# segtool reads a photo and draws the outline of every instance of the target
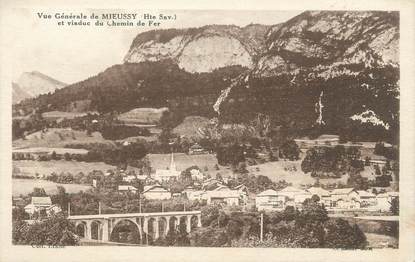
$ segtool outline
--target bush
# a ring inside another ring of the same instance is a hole
[[[78,245],[78,239],[75,233],[75,228],[73,224],[68,220],[62,216],[55,216],[45,220],[29,225],[21,221],[13,222],[13,244],[30,245],[48,245],[67,246],[71,246]]]

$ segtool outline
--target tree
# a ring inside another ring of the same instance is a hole
[[[335,220],[331,220],[326,223],[327,231],[324,241],[325,243],[325,247],[332,248],[351,249],[364,248],[366,245],[366,238],[364,234],[357,225],[351,226],[346,220],[342,219],[337,219]]]
[[[65,161],[70,161],[71,160],[71,156],[67,151],[64,155],[64,156]]]
[[[393,198],[391,201],[390,211],[391,211],[393,215],[399,215],[399,198]]]
[[[295,142],[294,140],[288,140],[281,146],[279,151],[280,157],[284,158],[288,158],[291,161],[298,160],[299,158],[300,150],[298,146]]]
[[[53,160],[57,160],[58,159],[57,156],[56,152],[54,150],[51,155],[51,159]]]
[[[29,225],[24,223],[13,223],[13,244],[32,245],[45,245],[68,246],[78,245],[78,239],[75,233],[75,226],[68,220],[62,216],[54,216],[48,219]]]
[[[365,166],[370,166],[370,157],[366,156],[365,159]]]
[[[52,200],[52,202],[58,204],[62,209],[63,210],[67,210],[67,208],[69,201],[70,201],[69,196],[66,192],[66,189],[62,186],[57,186],[57,194],[51,196]]]
[[[44,188],[40,188],[36,187],[32,190],[34,191],[30,194],[29,195],[33,197],[42,197],[47,196],[46,192],[45,192]]]
[[[374,167],[375,169],[375,173],[378,177],[379,176],[382,174],[380,168],[379,169],[379,165],[376,164]]]

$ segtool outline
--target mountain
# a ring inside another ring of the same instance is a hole
[[[308,130],[321,127],[327,131],[348,133],[357,128],[366,133],[391,133],[396,137],[399,124],[399,16],[397,12],[361,12],[321,11],[319,12],[305,12],[293,18],[268,34],[266,41],[266,49],[252,69],[238,78],[222,93],[215,105],[215,109],[220,115],[223,122],[247,122],[256,118],[259,114],[269,116],[273,125],[289,127],[293,130]],[[356,117],[371,111],[377,121],[366,121]]]
[[[30,72],[25,72],[20,75],[16,82],[12,83],[12,89],[13,103],[17,103],[25,99],[35,97],[41,94],[46,94],[50,92],[54,92],[55,90],[66,86],[66,84],[52,78],[41,73],[36,71]]]
[[[180,69],[178,65],[171,60],[167,60],[153,62],[127,63],[113,66],[93,77],[57,90],[53,94],[40,96],[35,99],[28,99],[13,107],[13,111],[15,115],[19,112],[30,113],[35,107],[42,112],[51,111],[76,111],[80,105],[86,111],[97,111],[101,113],[116,111],[122,113],[129,111],[135,108],[159,108],[166,107],[185,116],[191,113],[204,116],[214,116],[213,105],[222,89],[229,85],[230,81],[248,69],[240,66],[231,66],[218,69],[208,73],[190,73]]]
[[[125,112],[139,107],[154,108],[168,107],[170,111],[181,117],[196,115],[207,117],[219,116],[219,124],[232,124],[255,125],[265,120],[272,129],[285,130],[293,135],[309,135],[313,132],[331,132],[343,135],[349,139],[378,139],[398,137],[399,125],[399,12],[339,11],[306,11],[284,23],[271,26],[255,25],[240,27],[229,25],[210,25],[199,28],[155,30],[137,34],[122,64],[113,66],[98,75],[58,90],[53,94],[26,100],[14,107],[14,112],[30,112],[34,107],[44,111],[74,111]]]
[[[197,72],[211,72],[216,69],[229,66],[238,65],[245,67],[251,68],[254,64],[259,54],[263,53],[265,46],[265,35],[270,26],[252,24],[242,28],[230,25],[210,25],[199,28],[157,30],[145,32],[138,35],[134,40],[127,54],[123,61],[127,63],[137,63],[147,61],[159,61],[167,59],[173,60],[180,68],[192,73]]]
[[[24,91],[18,84],[14,83],[12,83],[12,103],[14,104],[18,103],[23,100],[31,97],[31,95]]]

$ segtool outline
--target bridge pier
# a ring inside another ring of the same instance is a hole
[[[164,233],[165,238],[168,234],[170,229],[170,216],[167,216],[165,217],[166,221],[166,228],[164,232]]]
[[[191,220],[192,216],[187,216],[186,227],[186,232],[189,233],[191,232]]]
[[[85,237],[87,240],[91,240],[92,238],[92,227],[91,225],[93,221],[86,221],[86,228]]]
[[[202,227],[201,220],[201,214],[198,214],[197,217],[198,222],[197,223],[197,227]]]
[[[101,224],[103,228],[102,231],[102,241],[107,242],[108,242],[110,238],[109,233],[109,220],[105,219],[104,218],[104,222]]]
[[[158,239],[159,237],[159,219],[157,216],[153,222],[153,229],[155,234],[154,235],[154,240]]]

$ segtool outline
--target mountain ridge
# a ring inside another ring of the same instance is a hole
[[[12,95],[14,104],[28,98],[32,98],[42,94],[46,94],[50,92],[54,92],[57,88],[58,89],[62,88],[68,84],[66,84],[57,80],[38,71],[33,71],[29,72],[23,72],[15,82],[12,82]]]
[[[91,108],[100,105],[102,111],[114,110],[122,113],[138,107],[159,107],[180,105],[179,109],[184,116],[198,112],[205,116],[218,116],[221,123],[251,123],[259,114],[268,116],[273,126],[284,126],[294,130],[324,129],[328,132],[345,132],[357,127],[366,137],[368,132],[363,127],[383,136],[386,131],[396,137],[399,127],[399,16],[397,12],[347,11],[307,11],[283,23],[271,26],[251,25],[244,27],[224,25],[210,25],[199,28],[154,30],[138,34],[132,43],[124,59],[124,64],[114,66],[95,76],[33,101],[24,105],[30,108],[30,103],[37,107],[61,107],[80,99],[92,99]],[[367,121],[360,116],[368,111],[373,112],[370,117],[377,117],[376,121]],[[384,123],[372,127],[370,123]]]

